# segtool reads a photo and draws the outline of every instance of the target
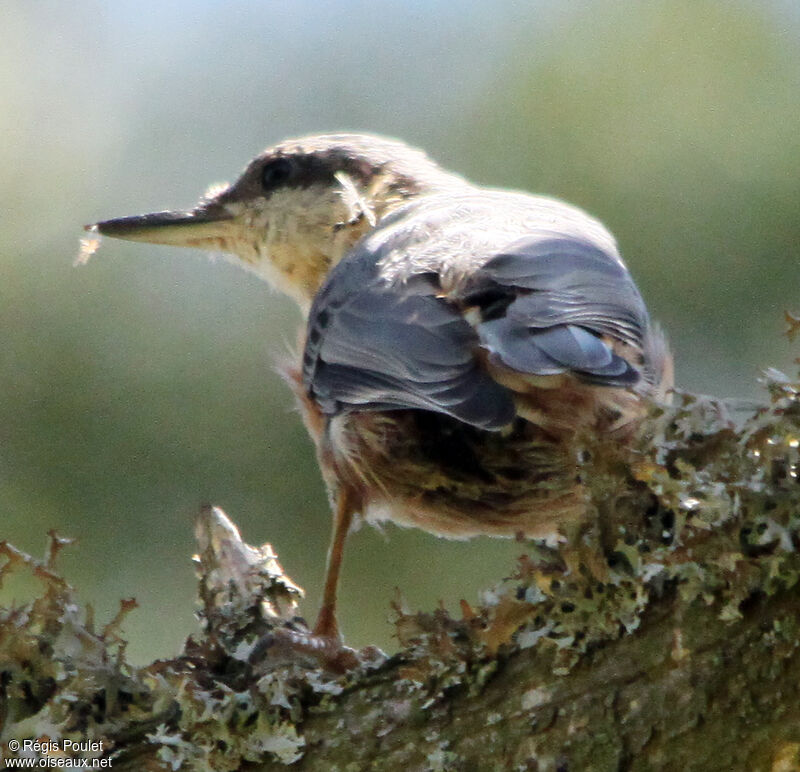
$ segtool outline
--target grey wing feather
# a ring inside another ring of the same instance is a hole
[[[447,414],[480,428],[497,429],[509,423],[515,415],[512,394],[480,369],[474,353],[480,343],[475,332],[457,311],[436,295],[437,286],[429,277],[418,276],[402,284],[387,284],[365,269],[364,264],[356,260],[348,263],[339,263],[311,308],[303,373],[306,387],[325,413],[332,414],[350,410],[425,409]]]
[[[578,237],[546,237],[524,238],[484,264],[471,279],[465,302],[478,305],[484,310],[484,319],[477,327],[481,340],[493,358],[518,371],[540,375],[550,375],[571,371],[587,381],[607,386],[627,386],[638,382],[640,374],[630,363],[615,353],[600,336],[608,336],[643,350],[649,327],[648,315],[642,299],[626,268],[616,255]]]
[[[635,384],[641,373],[600,338],[606,335],[646,352],[653,348],[647,311],[636,287],[616,253],[580,236],[534,232],[477,267],[458,297],[442,298],[437,273],[443,267],[389,281],[378,266],[383,256],[401,248],[385,236],[371,247],[365,241],[333,269],[310,309],[302,376],[307,390],[324,412],[330,414],[358,410],[422,409],[443,413],[475,426],[494,430],[506,425],[516,416],[512,392],[495,381],[481,366],[476,350],[482,346],[492,359],[522,373],[549,375],[572,372],[590,383],[619,387]],[[462,308],[476,306],[481,309],[481,320],[474,329],[465,319]],[[659,367],[644,365],[646,379],[655,379]]]

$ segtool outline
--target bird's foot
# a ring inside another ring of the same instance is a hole
[[[320,635],[315,632],[298,631],[284,627],[275,629],[263,637],[251,654],[250,659],[251,665],[267,659],[271,665],[299,662],[324,669],[339,676],[362,665],[378,665],[387,657],[379,648],[370,646],[360,650],[356,650],[343,644],[340,638]]]
[[[302,660],[336,673],[343,673],[360,665],[358,654],[354,649],[344,646],[339,639],[323,637],[310,632],[301,632],[280,627],[263,638],[261,644],[253,654],[257,657],[265,654],[273,662],[282,662]]]

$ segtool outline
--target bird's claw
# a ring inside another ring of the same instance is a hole
[[[302,663],[320,667],[332,673],[342,674],[365,664],[377,664],[387,657],[379,648],[370,646],[359,651],[344,645],[339,636],[326,636],[315,633],[298,631],[287,628],[277,628],[262,638],[253,650],[249,658],[250,664],[256,665],[264,662],[272,666],[289,663]]]

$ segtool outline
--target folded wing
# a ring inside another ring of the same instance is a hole
[[[614,352],[611,341],[618,341],[642,352],[649,329],[648,315],[641,297],[626,268],[616,256],[581,238],[541,236],[518,241],[483,265],[471,278],[463,303],[480,309],[482,322],[476,327],[481,341],[494,360],[523,373],[550,375],[571,371],[585,381],[608,386],[631,386],[639,380],[640,372],[631,362]]]
[[[387,281],[379,273],[379,255],[357,250],[335,267],[313,304],[309,318],[303,372],[306,389],[327,414],[359,410],[423,409],[443,413],[482,429],[499,429],[515,417],[513,393],[488,375],[481,349],[494,361],[523,374],[552,375],[569,372],[590,383],[621,388],[635,384],[648,367],[638,367],[614,351],[611,341],[622,342],[638,353],[644,350],[649,323],[645,305],[620,258],[579,237],[541,235],[521,239],[491,258],[472,274],[458,295],[443,297],[438,275],[433,272],[419,273],[403,280]]]
[[[333,414],[344,411],[416,408],[443,413],[480,428],[497,429],[509,423],[515,415],[513,399],[509,391],[497,383],[481,368],[475,355],[478,342],[475,332],[456,309],[436,295],[437,285],[432,277],[423,274],[398,286],[387,285],[374,276],[356,284],[350,283],[360,272],[344,270],[334,272],[316,300],[310,315],[303,370],[306,387],[325,413]]]

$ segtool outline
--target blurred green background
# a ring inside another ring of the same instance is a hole
[[[48,527],[81,540],[62,560],[69,577],[106,620],[120,597],[135,595],[143,606],[125,622],[134,661],[174,654],[193,626],[192,522],[200,501],[223,505],[252,543],[273,542],[290,574],[308,590],[307,615],[313,618],[322,581],[330,515],[311,449],[272,362],[294,338],[299,317],[291,303],[236,267],[189,251],[107,241],[86,267],[72,267],[83,222],[192,204],[209,183],[233,178],[259,149],[284,137],[316,131],[365,130],[402,137],[475,181],[562,196],[601,218],[613,230],[654,314],[672,337],[681,387],[728,396],[758,397],[758,369],[771,365],[789,369],[794,354],[781,334],[783,310],[800,306],[800,13],[794,0],[606,2],[238,2],[6,2],[0,4],[0,464],[1,537],[40,553]],[[366,528],[350,539],[342,591],[342,624],[350,643],[392,646],[387,607],[397,585],[413,607],[453,606],[509,572],[519,546],[486,538],[459,544],[388,526],[384,534]],[[20,583],[4,587],[0,601],[24,595]]]

